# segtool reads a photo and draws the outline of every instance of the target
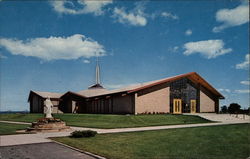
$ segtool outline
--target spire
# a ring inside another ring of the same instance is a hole
[[[97,89],[95,88],[99,89],[103,89],[103,86],[101,86],[100,77],[100,69],[98,56],[97,55],[96,63],[96,67],[95,74],[96,72],[95,77],[95,84],[89,87],[89,89]]]
[[[100,84],[100,73],[99,60],[97,55],[96,64],[96,83],[94,84]]]

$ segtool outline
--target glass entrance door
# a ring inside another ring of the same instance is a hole
[[[176,114],[181,114],[182,110],[182,100],[180,99],[174,99],[173,102],[173,113]]]
[[[190,104],[191,102],[191,107],[190,105],[191,109],[191,113],[196,113],[196,100],[191,100]]]

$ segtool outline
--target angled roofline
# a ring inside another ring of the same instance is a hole
[[[167,78],[157,82],[146,85],[143,86],[135,89],[129,90],[128,93],[136,92],[140,90],[145,89],[150,87],[155,86],[159,84],[161,84],[167,82],[171,82],[177,80],[181,78],[186,77],[189,75],[193,74],[196,72],[192,72],[184,74],[183,74]]]
[[[41,98],[45,99],[47,97],[45,97],[40,94],[39,93],[39,92],[40,91],[36,91],[30,90],[30,92],[28,98],[28,102],[29,102],[32,94],[34,94],[40,97]],[[50,99],[60,99],[61,95],[60,97],[50,97]],[[49,93],[56,93],[54,92],[47,92]],[[47,93],[45,92],[40,92],[40,93]],[[62,93],[58,93],[56,94],[60,94]]]
[[[218,91],[216,90],[218,89],[216,89],[210,84],[202,77],[197,73],[195,71],[194,74],[198,76],[201,80],[207,84],[210,88],[211,89],[216,93],[217,93],[220,98],[221,99],[225,99],[225,97]]]
[[[119,91],[117,92],[103,93],[105,94],[96,95],[89,97],[79,94],[75,92],[69,91],[61,95],[62,96],[58,99],[62,99],[65,95],[70,94],[78,96],[86,99],[89,98],[104,96],[120,93],[125,92],[129,94],[130,93],[134,93],[141,90],[148,88],[164,83],[168,82],[172,82],[176,80],[178,80],[185,77],[195,82],[196,82],[212,92],[214,94],[220,98],[221,99],[225,99],[223,95],[220,93],[213,87],[203,78],[197,73],[195,72],[190,72],[188,73],[179,75],[163,79],[159,81],[159,80],[153,83],[148,84],[143,86],[132,89]],[[31,90],[28,99],[28,101],[30,101],[30,97],[33,92],[35,94],[42,98],[45,98],[43,97],[34,91]],[[198,79],[191,77],[194,77],[194,75],[198,77]]]
[[[69,91],[65,93],[60,97],[60,99],[67,94],[71,94],[79,96],[83,98],[87,98],[87,97],[77,93],[70,91]]]
[[[31,94],[35,94],[40,97],[43,98],[45,97],[43,97],[35,92],[36,91],[30,90],[30,92],[28,98],[28,103],[30,101],[31,95]]]
[[[211,89],[212,93],[216,94],[220,99],[224,99],[226,98],[213,87],[204,79],[197,73],[195,72],[191,72],[189,73],[183,74],[176,76],[164,79],[160,81],[146,85],[135,89],[129,90],[128,93],[132,93],[135,92],[151,87],[158,85],[163,83],[170,82],[186,77],[188,78],[189,77],[193,75],[197,75],[203,82],[207,84],[210,89]],[[196,81],[205,87],[206,89],[206,86],[198,81]]]

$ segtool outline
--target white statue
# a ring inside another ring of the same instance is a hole
[[[44,112],[46,116],[44,117],[47,118],[53,118],[52,115],[53,104],[52,103],[49,97],[48,96],[44,102],[45,107],[45,111]]]

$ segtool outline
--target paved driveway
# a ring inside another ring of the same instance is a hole
[[[96,159],[93,157],[77,151],[64,146],[53,142],[48,143],[28,144],[22,145],[8,146],[0,147],[0,158],[3,159],[47,159],[45,158],[54,159]]]

